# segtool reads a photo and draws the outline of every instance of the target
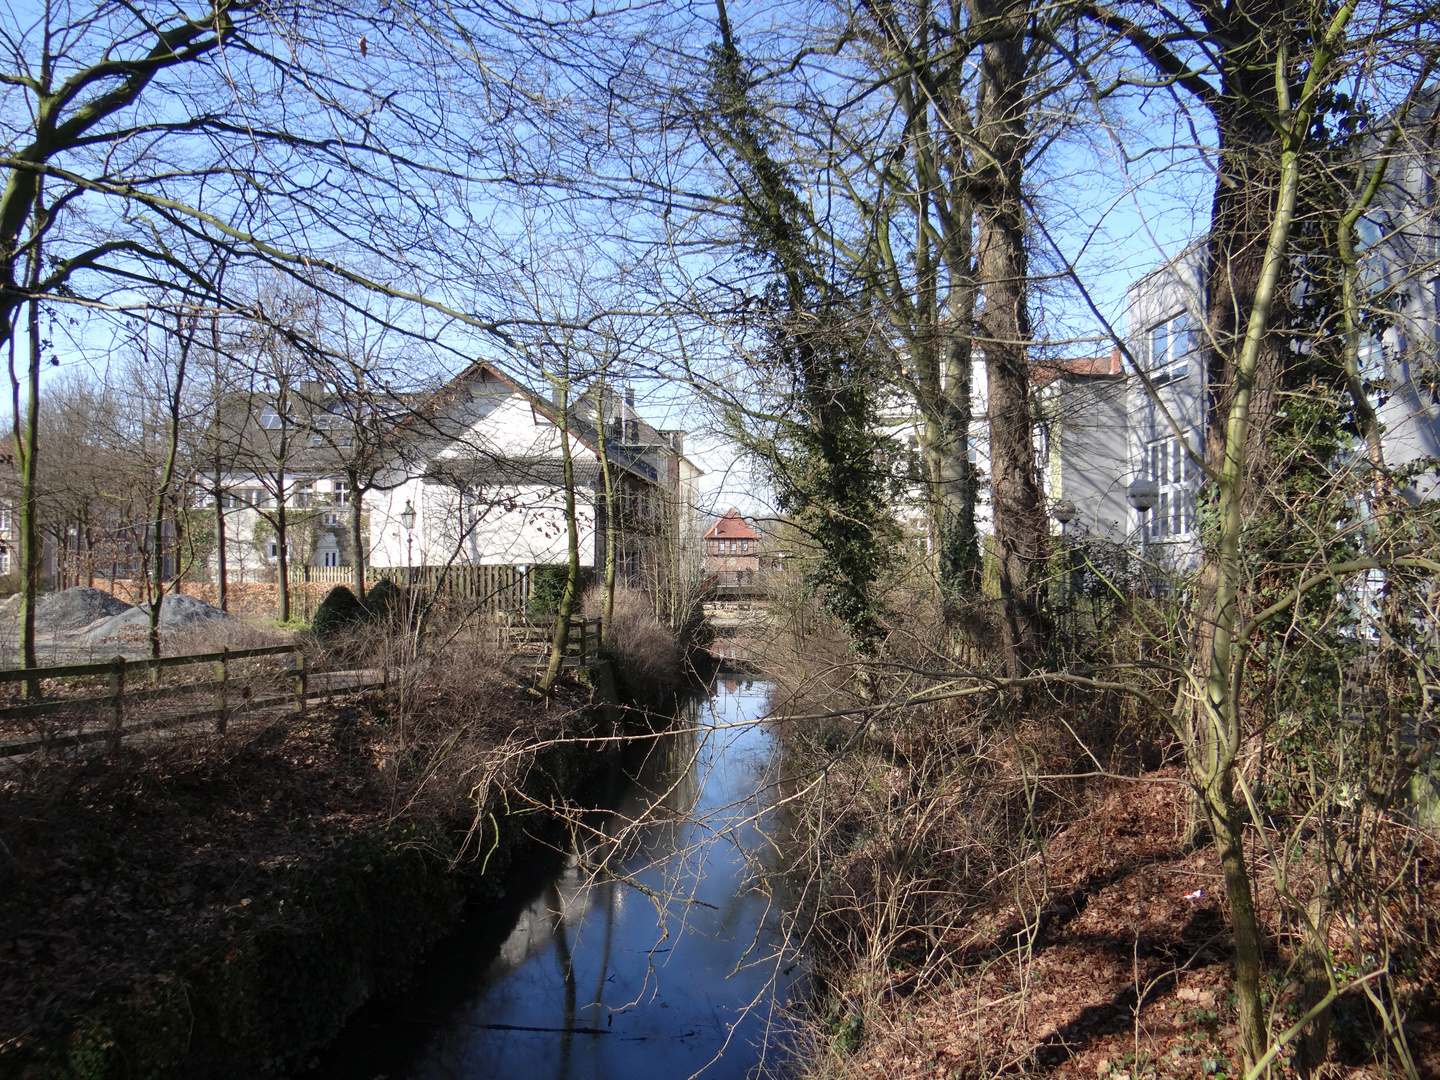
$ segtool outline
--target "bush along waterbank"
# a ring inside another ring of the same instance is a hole
[[[140,897],[152,882],[166,900],[183,891],[180,876],[192,879],[191,918],[177,920],[173,903],[158,920],[149,957],[139,950],[118,965],[76,955],[60,965],[62,990],[51,1007],[29,1007],[0,1033],[0,1076],[33,1078],[258,1077],[282,1075],[318,1052],[368,996],[403,985],[430,949],[456,926],[465,903],[497,898],[535,834],[556,827],[535,813],[507,818],[505,807],[578,799],[615,764],[616,750],[597,751],[593,742],[548,740],[539,723],[545,716],[576,735],[614,731],[614,717],[603,719],[604,679],[592,691],[575,684],[557,708],[527,704],[516,686],[506,708],[533,711],[532,753],[517,747],[509,773],[511,789],[495,783],[478,805],[458,766],[448,778],[422,750],[434,733],[411,732],[403,752],[392,737],[398,722],[387,700],[374,698],[363,709],[315,710],[306,725],[230,747],[223,761],[195,747],[79,771],[35,794],[78,802],[51,842],[87,853],[70,867],[95,882],[89,893]],[[212,855],[160,882],[169,837],[205,841]],[[288,769],[324,788],[355,785],[354,806],[286,791]],[[31,903],[66,907],[66,883],[48,880],[27,891]],[[34,837],[24,835],[14,844],[17,861],[32,866],[44,861]],[[238,834],[224,854],[210,822],[221,819]],[[115,856],[101,866],[104,835],[122,833]],[[111,811],[96,815],[98,775]],[[157,836],[151,850],[129,838],[138,830]],[[34,924],[21,899],[6,914]],[[76,942],[89,947],[98,940],[81,931]],[[332,769],[327,754],[354,767]],[[357,809],[362,802],[380,811],[367,817]]]

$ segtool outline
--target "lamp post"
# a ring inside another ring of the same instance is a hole
[[[1055,505],[1052,511],[1053,518],[1061,524],[1062,532],[1062,559],[1063,571],[1061,597],[1062,609],[1062,621],[1069,606],[1070,593],[1071,561],[1068,542],[1068,525],[1076,516],[1076,506],[1071,500],[1062,500]]]
[[[399,515],[400,521],[406,532],[407,562],[407,587],[412,584],[411,578],[413,534],[413,529],[416,519],[416,513],[410,500],[407,500],[404,508]]]
[[[1127,489],[1127,501],[1139,514],[1142,543],[1142,584],[1148,594],[1148,543],[1149,521],[1146,513],[1157,505],[1159,500],[1159,488],[1155,481],[1140,478],[1130,483]]]

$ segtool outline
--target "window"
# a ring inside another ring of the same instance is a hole
[[[268,545],[268,556],[271,558],[278,558],[278,544],[274,541],[270,541]]]
[[[1182,312],[1152,327],[1149,334],[1150,369],[1152,373],[1172,378],[1183,378],[1187,375],[1189,358],[1201,350],[1202,342],[1199,323],[1187,312]]]
[[[282,428],[283,421],[281,416],[275,408],[271,407],[266,407],[262,412],[260,418],[260,424],[263,428],[272,430]]]
[[[1178,438],[1171,437],[1154,441],[1149,448],[1149,477],[1158,485],[1160,502],[1149,514],[1149,536],[1156,539],[1187,534],[1195,529],[1195,481],[1199,473],[1198,468],[1188,456],[1182,443]],[[1193,432],[1190,437],[1192,446],[1198,446],[1198,438]]]
[[[11,562],[10,553],[7,548],[0,547],[0,574],[9,574],[11,570]]]
[[[0,508],[0,531],[9,531],[12,527],[12,511],[8,508]]]
[[[336,479],[332,482],[333,504],[337,507],[343,507],[348,505],[350,490],[349,481]]]
[[[320,447],[324,444],[325,440],[324,436],[319,433],[312,433],[309,437],[309,446],[312,448]]]
[[[322,565],[328,567],[338,567],[340,564],[339,558],[340,554],[338,550],[327,550],[322,552]]]
[[[750,545],[748,540],[741,540],[741,553],[748,553]]]

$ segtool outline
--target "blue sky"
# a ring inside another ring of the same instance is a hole
[[[561,199],[554,190],[513,188],[490,183],[501,172],[505,125],[487,131],[483,102],[468,101],[456,112],[478,126],[474,138],[460,131],[456,145],[474,143],[473,179],[432,191],[437,223],[448,231],[415,269],[447,303],[482,314],[542,314],[545,309],[581,313],[589,303],[616,296],[615,274],[628,263],[634,307],[654,305],[654,292],[730,270],[704,246],[669,250],[657,242],[668,234],[693,239],[679,218],[661,220],[662,207],[642,200],[619,208],[602,200]],[[1165,96],[1112,103],[1109,125],[1088,122],[1075,127],[1037,162],[1031,172],[1033,198],[1047,232],[1033,231],[1033,272],[1055,270],[1051,240],[1076,267],[1104,316],[1123,330],[1125,288],[1206,228],[1211,183],[1203,149],[1210,135]],[[735,466],[732,448],[704,431],[705,415],[685,388],[640,375],[635,381],[644,413],[659,426],[691,428],[690,449],[709,474],[705,486],[718,507],[763,503],[763,491],[750,471]],[[632,6],[604,22],[619,40],[625,27],[649,20],[650,67],[684,54],[695,60],[711,36],[712,5],[689,7]],[[1108,353],[1101,325],[1069,283],[1038,287],[1032,303],[1039,337],[1064,356]],[[675,173],[697,191],[710,182],[702,153],[666,138],[632,138],[627,147],[596,151],[596,160],[612,178]],[[467,356],[486,355],[517,366],[520,359],[483,334],[401,306],[393,308],[402,324],[424,325],[440,335],[445,347],[393,345],[415,372],[455,370]],[[47,380],[69,369],[101,373],[116,340],[113,316],[69,307],[60,318],[59,368],[46,368]],[[519,120],[530,145],[574,164],[588,152],[575,133],[600,133],[592,100],[568,117],[556,112],[552,126]],[[789,22],[815,14],[813,7],[751,3],[731,6],[743,40],[769,48],[795,34]],[[691,353],[726,358],[727,346],[712,330],[662,319],[645,334],[659,351],[676,346],[664,336],[686,336]],[[380,83],[398,83],[407,60],[397,43],[371,40],[367,60]],[[313,226],[302,242],[376,272],[375,257]],[[575,68],[534,76],[554,93],[595,94],[594,73]],[[355,65],[354,43],[339,29],[321,47],[336,64]],[[588,274],[611,279],[588,298],[579,282]],[[413,216],[393,238],[399,244],[415,233]],[[692,90],[703,83],[703,70],[686,76]],[[644,160],[665,142],[665,159]],[[549,47],[570,48],[559,33]],[[23,339],[16,359],[26,361]]]

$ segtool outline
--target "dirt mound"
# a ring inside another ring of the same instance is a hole
[[[212,619],[230,619],[226,613],[200,599],[182,594],[174,594],[163,597],[160,615],[160,624],[162,631],[168,632]],[[115,639],[141,638],[149,633],[149,605],[133,608],[129,608],[92,627],[84,636],[86,644],[98,644]]]
[[[46,595],[40,600],[36,610],[36,627],[43,631],[60,632],[80,630],[100,620],[118,616],[136,609],[106,592],[95,588],[77,586]]]

